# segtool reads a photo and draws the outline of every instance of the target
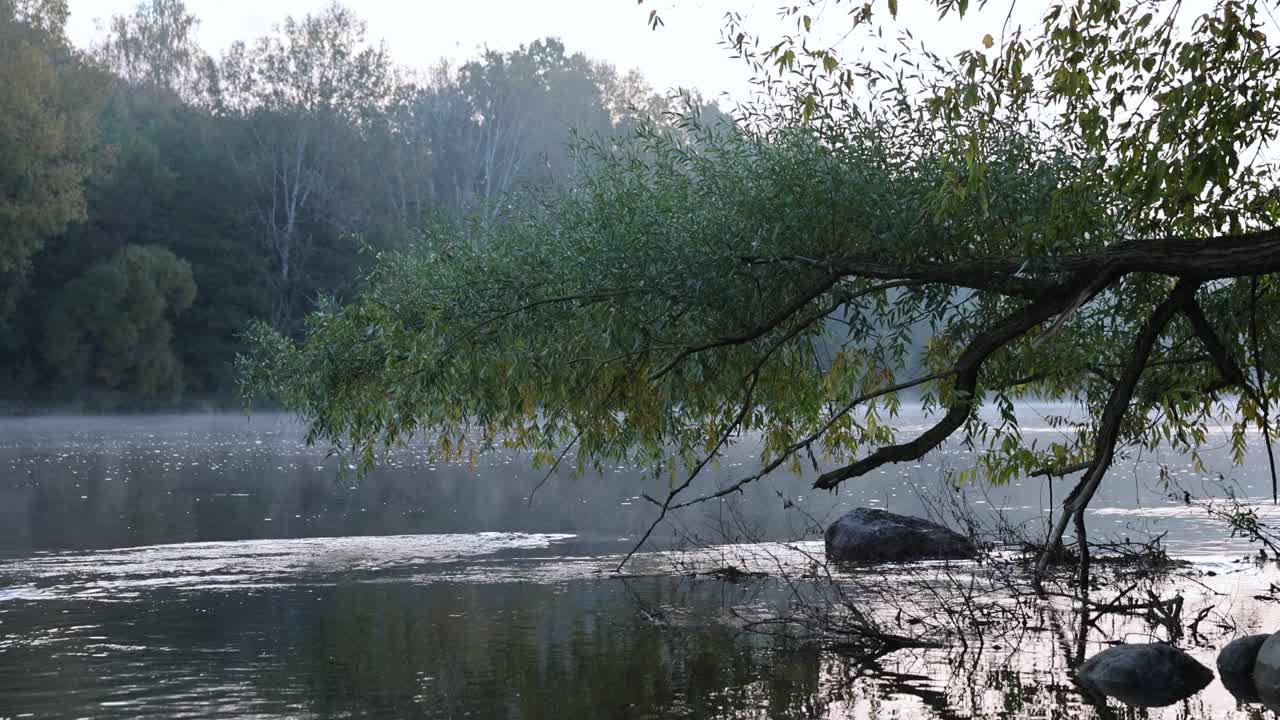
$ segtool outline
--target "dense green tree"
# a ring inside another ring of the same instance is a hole
[[[226,395],[234,357],[241,349],[240,334],[248,321],[270,315],[269,258],[264,253],[246,209],[253,202],[225,148],[226,133],[239,130],[221,124],[200,109],[191,107],[171,94],[121,89],[103,113],[103,137],[117,148],[115,168],[92,183],[88,196],[88,219],[50,244],[49,251],[40,258],[36,279],[44,290],[31,298],[32,305],[54,301],[64,283],[94,263],[104,261],[126,244],[163,246],[190,263],[200,291],[193,306],[178,319],[174,329],[181,341],[175,345],[184,370],[186,392],[204,400]]]
[[[175,327],[187,394],[206,400],[224,395],[230,380],[231,362],[241,347],[238,336],[247,322],[270,312],[268,257],[261,250],[248,209],[253,204],[236,164],[225,150],[244,128],[213,116],[198,100],[209,59],[195,41],[198,20],[180,0],[155,0],[140,3],[133,15],[112,17],[106,39],[95,48],[95,54],[119,80],[101,122],[106,141],[119,149],[119,167],[98,182],[89,196],[88,220],[69,234],[61,251],[46,260],[47,287],[60,288],[70,274],[102,260],[126,244],[163,245],[191,263],[200,292],[194,305],[179,318]],[[64,251],[72,246],[82,249],[73,255]]]
[[[437,218],[490,218],[522,188],[545,188],[572,180],[568,140],[572,131],[605,137],[667,105],[634,73],[621,79],[613,69],[569,52],[556,40],[541,40],[509,53],[487,52],[473,62],[420,77],[391,65],[384,47],[367,40],[365,26],[353,12],[336,4],[303,19],[287,19],[269,36],[234,46],[215,62],[196,44],[198,21],[181,0],[142,0],[133,13],[112,18],[87,57],[69,47],[63,31],[68,9],[62,0],[0,0],[0,242],[0,376],[0,403],[22,407],[50,404],[143,410],[183,402],[234,402],[234,357],[245,349],[240,333],[253,320],[265,318],[289,334],[322,297],[350,298],[377,252],[418,243]],[[168,252],[186,264],[199,293],[181,313],[172,304],[137,343],[121,343],[139,324],[129,303],[147,295],[144,282],[122,291],[124,271],[139,246]],[[121,336],[108,336],[117,317]]]
[[[419,437],[438,455],[453,456],[505,444],[529,450],[550,464],[573,446],[581,465],[638,462],[672,473],[672,485],[658,512],[726,494],[777,469],[811,463],[821,470],[814,487],[830,490],[894,462],[914,461],[953,437],[983,450],[969,475],[1000,483],[1027,473],[1084,474],[1053,528],[1052,549],[1072,517],[1083,540],[1083,511],[1120,450],[1164,446],[1195,454],[1215,422],[1226,422],[1241,458],[1249,427],[1273,431],[1280,339],[1264,322],[1280,309],[1279,189],[1266,154],[1280,119],[1280,51],[1263,29],[1261,3],[1221,0],[1207,13],[1180,17],[1181,4],[1095,0],[1053,5],[1034,28],[974,38],[975,49],[954,61],[912,49],[875,52],[897,4],[848,4],[841,35],[867,40],[846,57],[819,42],[812,9],[834,1],[788,5],[800,31],[781,42],[751,38],[732,15],[729,40],[758,68],[766,95],[744,108],[742,129],[706,129],[693,144],[679,134],[643,127],[633,144],[599,145],[576,187],[506,217],[475,243],[450,247],[449,231],[428,251],[390,256],[358,300],[314,314],[300,344],[259,327],[254,358],[244,365],[249,392],[274,394],[311,423],[314,436],[374,460],[378,446]],[[764,438],[758,468],[728,487],[691,490],[702,469],[748,432]],[[1012,402],[1024,396],[1076,402],[1086,418],[1058,418],[1065,434],[1046,443],[1020,433]],[[889,421],[904,390],[921,391],[932,425],[900,432]],[[849,325],[843,349],[825,364],[813,351],[833,315]],[[911,329],[924,321],[932,337],[921,357],[911,358]],[[998,422],[986,422],[976,410],[986,402],[1000,409]],[[944,13],[964,12],[967,3],[937,0]],[[913,360],[927,371],[906,378]]]
[[[68,283],[45,317],[41,351],[63,381],[87,389],[95,403],[109,407],[140,407],[177,399],[182,393],[182,369],[173,349],[172,319],[190,307],[197,292],[189,264],[161,247],[126,246],[106,262],[92,268]]]
[[[96,119],[100,98],[93,85],[102,79],[81,64],[79,57],[63,42],[62,25],[66,18],[65,3],[17,3],[0,1],[0,67],[4,68],[5,80],[0,86],[0,229],[0,322],[9,316],[30,269],[30,261],[45,240],[84,215],[83,183],[92,166],[96,144]]]

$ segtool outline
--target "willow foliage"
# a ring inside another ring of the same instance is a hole
[[[378,446],[422,437],[440,455],[457,457],[503,444],[532,451],[542,464],[575,447],[580,468],[617,460],[664,468],[673,479],[663,510],[700,499],[676,499],[729,443],[749,432],[764,438],[758,469],[719,495],[779,468],[811,463],[822,472],[815,486],[830,489],[888,463],[915,460],[953,436],[985,451],[961,476],[1003,482],[1021,474],[1085,472],[1059,521],[1080,516],[1118,451],[1136,446],[1198,451],[1214,422],[1228,422],[1240,458],[1251,427],[1271,430],[1279,346],[1265,319],[1279,311],[1280,238],[1272,166],[1256,151],[1270,142],[1280,115],[1280,54],[1260,29],[1255,4],[1226,1],[1190,24],[1143,14],[1154,2],[1097,2],[1051,7],[1039,34],[1014,32],[952,62],[924,52],[895,54],[879,66],[804,42],[814,25],[804,6],[848,6],[854,27],[879,28],[866,6],[816,2],[794,8],[799,34],[772,46],[753,41],[730,19],[730,40],[760,72],[766,99],[741,109],[738,124],[666,133],[644,128],[628,142],[582,146],[579,181],[559,192],[522,200],[499,227],[433,227],[413,252],[385,256],[359,299],[314,315],[301,342],[256,329],[256,352],[242,363],[249,397],[273,394],[312,424],[312,439],[337,444],[372,464]],[[1022,436],[1012,404],[1020,396],[1069,401],[1085,409],[1085,421],[1050,418],[1065,432],[1049,443]],[[889,422],[905,389],[921,393],[935,424],[901,436]],[[1197,90],[1211,79],[1238,83],[1226,90]],[[1000,409],[994,424],[975,412],[985,403]]]
[[[805,129],[760,136],[725,127],[698,129],[693,137],[647,130],[621,146],[583,146],[581,179],[572,189],[531,199],[498,227],[434,227],[412,252],[385,256],[358,300],[313,315],[303,344],[257,329],[258,357],[244,363],[251,391],[275,393],[314,424],[314,437],[371,453],[378,444],[401,441],[425,430],[437,451],[453,457],[500,443],[537,451],[544,462],[576,439],[580,462],[624,461],[692,467],[729,432],[760,432],[766,440],[765,463],[829,423],[832,408],[895,381],[904,366],[926,364],[942,369],[970,335],[1010,305],[1003,297],[968,296],[949,285],[854,277],[832,283],[831,259],[859,256],[891,264],[1041,252],[1091,224],[1096,244],[1109,234],[1108,217],[1073,195],[1069,162],[1037,151],[1030,137],[1011,131],[988,147],[1003,193],[991,195],[986,219],[937,190],[954,169],[945,158],[883,133],[873,121],[851,121],[847,141],[833,147]],[[894,437],[884,420],[897,404],[891,395],[837,418],[815,447],[836,462]],[[910,357],[910,327],[930,326],[936,336],[926,358]],[[1015,374],[1024,362],[1011,351],[1007,371]],[[946,397],[948,382],[932,383],[934,398]],[[736,424],[748,389],[751,409]]]

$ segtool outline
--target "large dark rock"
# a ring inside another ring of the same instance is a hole
[[[976,548],[969,539],[945,527],[919,518],[899,515],[878,509],[858,508],[842,516],[827,528],[825,534],[826,557],[837,562],[901,562],[928,559],[951,559],[972,558],[976,553]]]
[[[1223,685],[1239,700],[1246,702],[1258,702],[1260,699],[1254,678],[1255,663],[1261,648],[1270,637],[1269,633],[1244,637],[1233,641],[1224,646],[1217,657],[1217,668]]]
[[[1162,643],[1121,645],[1107,649],[1084,662],[1076,671],[1076,681],[1084,688],[1115,698],[1128,705],[1143,707],[1160,707],[1173,704],[1189,697],[1204,689],[1213,679],[1213,672],[1183,651]]]

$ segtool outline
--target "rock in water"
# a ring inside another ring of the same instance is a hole
[[[1160,707],[1173,704],[1190,697],[1206,687],[1214,677],[1213,672],[1183,651],[1162,643],[1121,645],[1107,649],[1084,662],[1076,671],[1076,680],[1082,687],[1117,699],[1126,704],[1141,707]]]
[[[1217,666],[1220,672],[1238,674],[1249,674],[1253,672],[1258,654],[1266,640],[1270,638],[1271,634],[1259,634],[1236,639],[1223,647],[1217,658]]]
[[[826,556],[831,560],[841,562],[898,562],[928,559],[949,559],[972,558],[977,553],[974,544],[967,538],[945,527],[919,518],[900,515],[877,509],[858,508],[842,516],[827,528],[825,534]]]
[[[1253,678],[1258,695],[1263,703],[1273,710],[1280,712],[1280,632],[1272,635],[1263,643],[1256,656],[1253,672]]]
[[[1256,702],[1260,700],[1254,678],[1255,662],[1262,646],[1271,635],[1261,634],[1237,639],[1224,646],[1217,657],[1217,666],[1223,685],[1239,700],[1245,702]]]

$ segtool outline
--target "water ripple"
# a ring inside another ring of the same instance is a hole
[[[323,584],[323,578],[412,569],[523,551],[543,550],[576,537],[572,534],[486,533],[251,540],[160,545],[91,552],[45,553],[26,559],[0,564],[0,601],[45,600],[61,597],[119,599],[157,588],[203,590],[231,587],[249,589],[304,582]]]

